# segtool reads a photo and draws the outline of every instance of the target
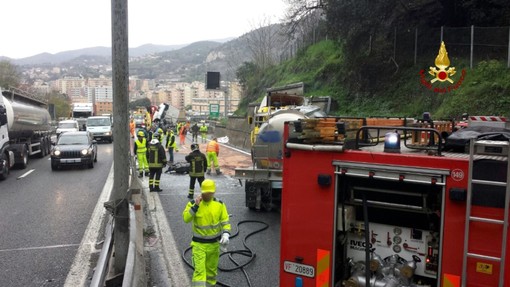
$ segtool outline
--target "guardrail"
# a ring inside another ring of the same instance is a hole
[[[136,280],[135,278],[137,261],[136,250],[136,228],[132,228],[137,226],[136,223],[136,218],[134,206],[131,203],[129,206],[129,224],[130,228],[129,239],[128,253],[127,255],[122,286],[125,287],[138,286],[135,284]]]
[[[105,229],[105,240],[102,248],[99,257],[91,283],[89,287],[101,287],[105,286],[106,277],[108,272],[109,261],[111,257],[113,248],[113,235],[114,225],[113,218],[111,215],[109,221]],[[137,227],[135,209],[131,203],[129,206],[129,225],[130,227],[128,252],[125,267],[122,287],[128,287],[137,286],[135,275],[136,275],[137,258],[136,253],[136,233]]]
[[[108,223],[105,229],[105,238],[95,270],[90,286],[91,287],[100,287],[104,286],[104,285],[108,271],[109,259],[111,258],[111,254],[113,245],[113,226],[114,228],[113,216],[110,216]]]
[[[143,228],[143,223],[141,227],[137,225],[136,209],[135,204],[131,203],[129,205],[129,241],[127,258],[126,259],[122,285],[124,287],[130,287],[145,286],[145,262],[142,254],[140,257],[137,253],[137,236],[138,228]],[[114,239],[113,235],[114,231],[114,221],[113,216],[111,214],[105,230],[105,239],[95,270],[90,286],[91,287],[103,287],[105,285],[109,271],[110,262],[114,245]],[[131,166],[131,185],[128,193],[129,197],[133,197],[133,194],[137,193],[135,197],[142,193],[142,188],[139,182],[132,183],[140,180],[136,176],[136,166],[134,163],[134,158],[132,157],[130,162]],[[140,191],[134,191],[137,187]]]

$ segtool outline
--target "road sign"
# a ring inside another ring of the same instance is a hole
[[[210,104],[209,107],[210,117],[213,118],[217,118],[219,117],[220,109],[220,105],[218,104]]]

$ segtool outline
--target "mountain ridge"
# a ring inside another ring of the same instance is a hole
[[[6,56],[0,56],[0,60],[6,60],[16,65],[30,65],[53,64],[59,64],[83,56],[92,56],[111,57],[111,47],[99,46],[95,46],[93,47],[88,47],[79,49],[63,51],[54,54],[47,52],[36,54],[28,57],[18,58],[14,59]],[[147,43],[133,48],[129,48],[129,57],[140,57],[146,55],[175,50],[194,44],[194,43],[166,45],[162,45]],[[220,42],[222,44],[236,38],[233,37],[213,40],[205,40],[208,41]]]

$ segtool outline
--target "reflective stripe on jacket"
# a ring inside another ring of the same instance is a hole
[[[146,137],[145,139],[144,137],[141,143],[137,137],[137,140],[135,142],[135,153],[146,153],[147,151]]]
[[[195,177],[203,177],[205,172],[205,170],[207,167],[207,157],[202,153],[198,150],[196,150],[185,156],[185,160],[190,163],[190,168],[189,175]]]
[[[174,131],[168,131],[167,134],[167,138],[166,147],[168,148],[172,147],[172,148],[176,149],[177,146],[175,140],[175,136],[173,132]]]
[[[149,168],[162,168],[166,163],[166,156],[165,151],[161,144],[157,143],[158,144],[153,144],[149,145],[148,151],[148,162]]]
[[[215,198],[208,202],[201,201],[199,205],[196,205],[194,200],[188,202],[183,212],[183,219],[185,223],[192,222],[193,238],[192,240],[196,242],[209,243],[217,242],[224,232],[230,233],[231,227],[229,220],[229,216],[225,204],[221,201]]]

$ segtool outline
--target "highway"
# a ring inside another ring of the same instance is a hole
[[[0,182],[0,286],[78,286],[78,281],[88,287],[95,263],[102,246],[104,222],[97,219],[97,210],[103,211],[102,205],[105,200],[104,189],[111,169],[113,157],[113,144],[100,143],[97,163],[93,169],[70,168],[58,171],[51,171],[49,156],[42,159],[31,159],[25,170],[14,169],[6,180]],[[216,196],[225,202],[231,217],[233,233],[237,233],[237,224],[244,221],[260,221],[264,223],[245,222],[239,226],[239,235],[232,238],[228,250],[233,251],[250,249],[256,256],[243,270],[220,271],[218,278],[222,286],[278,286],[280,214],[276,212],[251,211],[244,205],[244,186],[236,179],[232,178],[234,168],[238,165],[246,166],[251,164],[249,155],[223,146],[220,151],[220,165],[224,174],[205,176],[216,180],[217,188]],[[162,193],[150,193],[145,189],[147,213],[145,251],[149,273],[148,286],[188,287],[193,271],[180,256],[188,248],[191,238],[191,225],[182,222],[182,212],[188,200],[187,195],[189,175],[163,174],[161,181]],[[220,268],[224,270],[236,267],[227,255],[220,258]],[[189,141],[175,156],[175,161],[182,161],[189,151]],[[239,264],[245,264],[249,257],[234,254],[232,258]],[[263,228],[267,223],[267,228],[247,238],[248,234]],[[184,256],[191,263],[191,251]],[[141,181],[147,186],[147,177]],[[205,151],[205,144],[201,144],[201,150]]]
[[[240,269],[232,271],[220,271],[218,277],[219,282],[223,284],[217,286],[256,286],[265,287],[278,286],[280,235],[280,214],[276,212],[253,211],[245,207],[245,198],[244,188],[237,179],[232,178],[234,165],[251,165],[250,155],[221,146],[219,160],[223,175],[206,175],[206,177],[215,180],[217,186],[216,197],[226,203],[228,211],[231,215],[232,233],[237,233],[238,223],[245,221],[260,221],[264,223],[247,222],[239,224],[239,235],[231,239],[228,251],[244,250],[248,248],[255,254],[255,258],[244,268],[246,275]],[[171,173],[162,175],[161,186],[163,193],[150,193],[148,199],[152,215],[160,229],[151,239],[149,245],[154,243],[154,248],[148,248],[148,254],[151,258],[160,257],[166,257],[170,262],[168,269],[170,273],[167,282],[163,271],[164,267],[159,265],[151,266],[151,281],[147,286],[164,286],[169,283],[176,287],[188,287],[193,271],[181,258],[182,253],[188,248],[192,236],[190,224],[185,224],[182,219],[182,212],[188,200],[187,195],[189,183],[189,176]],[[220,269],[230,269],[236,267],[227,255],[220,257]],[[251,258],[233,253],[232,258],[241,265],[247,262]],[[188,142],[188,148],[182,148],[176,155],[176,161],[184,160],[184,156],[190,151]],[[257,231],[267,225],[268,228],[246,238],[249,233]],[[185,259],[191,263],[191,252],[187,251]],[[205,144],[201,144],[200,151],[205,152]],[[163,260],[151,260],[152,263]]]
[[[16,287],[21,286],[64,286],[75,257],[79,249],[86,230],[91,220],[91,216],[100,196],[112,165],[113,155],[113,144],[100,144],[98,146],[98,160],[93,169],[83,168],[69,168],[57,171],[51,171],[49,156],[39,159],[31,159],[26,169],[13,169],[7,179],[0,182],[0,286]],[[98,238],[86,243],[90,253],[99,253],[102,246],[98,244],[102,239],[102,235]],[[84,266],[89,266],[90,262],[83,262]]]

